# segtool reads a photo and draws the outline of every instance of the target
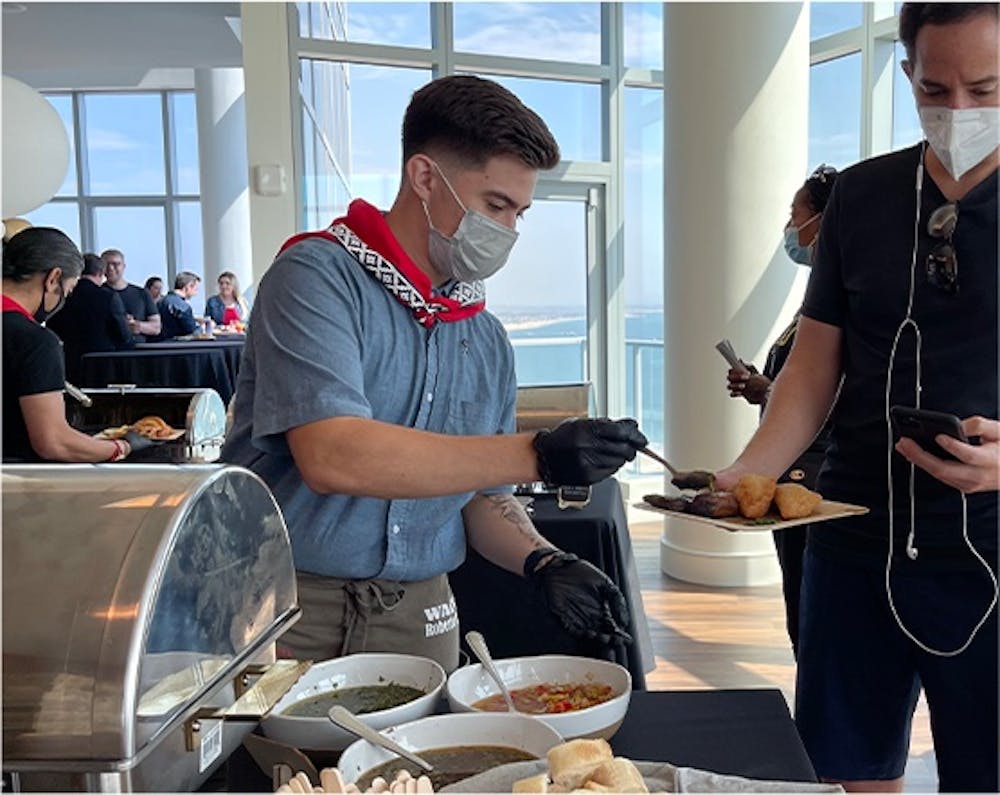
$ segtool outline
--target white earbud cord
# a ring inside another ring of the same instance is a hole
[[[916,206],[907,311],[896,332],[889,358],[885,397],[885,418],[887,433],[888,531],[888,553],[885,574],[885,586],[891,612],[901,631],[916,645],[925,652],[942,657],[956,656],[966,650],[988,618],[998,599],[998,581],[991,568],[969,539],[967,521],[967,500],[964,492],[959,491],[962,509],[962,533],[966,546],[985,569],[993,585],[993,596],[986,610],[964,643],[956,649],[944,651],[930,647],[917,638],[902,622],[892,596],[891,573],[894,551],[894,494],[892,472],[894,437],[890,422],[891,387],[896,354],[899,341],[906,328],[912,326],[915,336],[916,385],[915,390],[915,407],[920,408],[921,378],[921,348],[922,342],[919,327],[912,317],[915,289],[915,283],[924,165],[926,141],[921,150],[916,179]],[[910,530],[907,541],[906,551],[910,560],[916,560],[919,552],[914,543],[916,522],[914,481],[915,464],[909,463]]]

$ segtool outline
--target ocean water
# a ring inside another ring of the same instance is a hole
[[[495,312],[507,326],[514,349],[519,384],[524,385],[579,382],[583,380],[586,349],[586,319],[581,315],[570,315],[558,308]],[[626,313],[626,407],[628,415],[636,418],[644,432],[655,445],[663,442],[663,403],[664,381],[663,358],[663,313],[659,311]]]

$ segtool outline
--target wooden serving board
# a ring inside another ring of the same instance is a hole
[[[782,520],[778,514],[768,513],[765,518],[775,520],[769,523],[762,523],[758,520],[739,517],[714,518],[683,512],[666,510],[642,501],[633,505],[638,508],[659,514],[711,525],[733,532],[754,531],[769,531],[833,520],[849,516],[868,514],[869,509],[863,506],[842,502],[822,500],[811,515],[800,519]]]

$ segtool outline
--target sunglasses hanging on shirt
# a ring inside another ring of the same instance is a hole
[[[933,238],[942,240],[929,252],[926,264],[926,271],[929,284],[949,294],[957,294],[959,290],[957,254],[952,240],[958,217],[958,205],[954,202],[949,202],[934,210],[928,221],[928,234]]]

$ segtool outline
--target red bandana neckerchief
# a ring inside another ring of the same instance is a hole
[[[31,313],[27,309],[17,302],[5,295],[2,295],[2,312],[16,312],[23,315],[33,322],[37,322]]]
[[[340,245],[389,291],[402,304],[410,309],[418,323],[430,329],[436,321],[456,322],[470,317],[485,309],[485,291],[482,281],[454,283],[445,295],[433,295],[431,280],[412,260],[393,235],[381,211],[362,200],[358,199],[351,202],[346,216],[337,219],[325,230],[301,233],[287,240],[280,251],[306,238],[322,237]]]

